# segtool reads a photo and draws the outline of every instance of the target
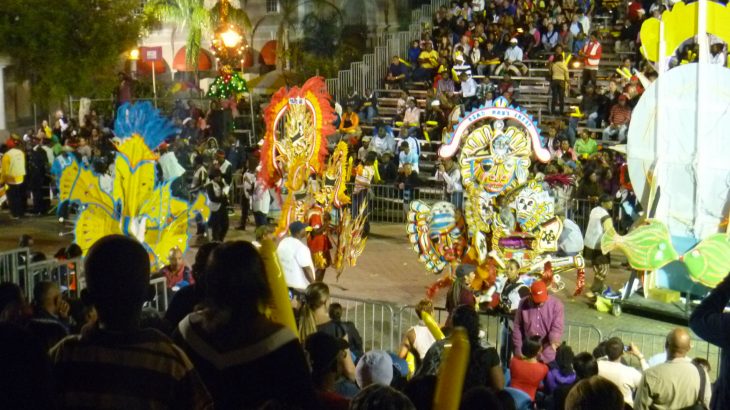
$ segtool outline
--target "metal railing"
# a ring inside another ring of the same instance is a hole
[[[408,31],[401,31],[393,33],[384,32],[374,38],[374,49],[372,53],[365,54],[362,61],[351,63],[350,68],[346,70],[340,70],[336,78],[331,78],[326,80],[328,91],[338,100],[344,99],[350,87],[362,91],[366,88],[373,90],[380,88],[387,69],[390,63],[390,58],[395,55],[405,57],[411,42],[420,38],[422,31],[422,23],[432,21],[435,12],[441,5],[448,5],[449,0],[432,0],[431,4],[423,5],[411,12],[411,22]]]
[[[370,186],[369,202],[369,221],[383,223],[405,223],[411,200],[421,200],[430,203],[449,200],[446,194],[441,188],[414,188],[410,194],[410,199],[408,199],[408,193],[400,189],[393,184],[375,184]],[[354,184],[348,182],[347,187],[348,194],[351,195]]]
[[[5,282],[9,282],[18,284],[22,287],[25,280],[25,274],[30,258],[30,249],[26,247],[22,248],[18,248],[0,252],[0,283]]]
[[[628,344],[635,343],[647,359],[658,354],[664,353],[667,335],[654,333],[632,331],[621,329],[615,329],[608,334],[608,338],[617,337],[621,339],[624,344]],[[719,374],[721,359],[721,349],[701,339],[692,332],[690,332],[692,339],[691,349],[689,353],[689,357],[698,357],[706,359],[711,365],[710,375],[715,380]]]
[[[341,303],[343,310],[342,321],[352,321],[360,333],[363,341],[363,347],[364,351],[375,350],[381,350],[394,351],[398,346],[399,341],[394,334],[394,310],[393,306],[387,303],[333,295],[330,300],[331,303]]]
[[[168,291],[166,278],[163,276],[150,280],[150,285],[154,290],[154,296],[151,301],[147,302],[147,306],[155,308],[158,312],[164,313],[167,309],[169,305],[168,300]]]
[[[24,288],[27,296],[33,295],[35,286],[42,281],[49,281],[57,283],[62,291],[73,297],[78,297],[80,290],[85,287],[85,279],[81,257],[70,260],[60,260],[52,259],[28,264]]]

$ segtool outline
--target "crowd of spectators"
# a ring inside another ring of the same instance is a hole
[[[710,364],[702,358],[691,359],[692,340],[687,328],[676,328],[667,335],[664,352],[647,359],[636,345],[614,337],[602,342],[591,352],[575,352],[562,339],[562,303],[548,294],[542,281],[535,282],[518,304],[512,331],[515,353],[505,357],[486,341],[475,306],[466,304],[452,306],[449,323],[442,329],[447,338],[437,341],[421,320],[405,332],[399,353],[365,348],[357,325],[342,319],[342,306],[332,302],[327,284],[314,282],[292,300],[299,334],[273,321],[260,310],[271,298],[263,261],[256,246],[248,242],[210,242],[200,249],[191,272],[196,282],[174,292],[169,308],[162,317],[144,307],[149,298],[150,269],[146,250],[135,239],[112,235],[97,241],[84,260],[86,286],[79,299],[53,281],[36,284],[30,305],[18,284],[0,283],[0,327],[3,363],[1,400],[9,408],[116,408],[121,401],[131,408],[227,408],[378,409],[431,409],[443,354],[453,327],[464,327],[471,347],[463,387],[461,408],[513,409],[518,408],[561,409],[670,409],[702,405],[723,408],[725,378],[724,372],[713,389],[709,377]],[[712,326],[726,319],[721,310],[728,300],[727,279],[694,313],[690,322],[694,330],[720,344],[725,330]],[[430,300],[423,300],[416,308],[416,314],[434,313]],[[414,356],[412,365],[405,359]]]

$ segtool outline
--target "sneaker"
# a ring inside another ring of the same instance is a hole
[[[585,292],[585,294],[586,298],[591,299],[595,299],[596,297],[595,293],[593,291],[589,290]]]

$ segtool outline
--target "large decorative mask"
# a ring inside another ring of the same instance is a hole
[[[494,122],[494,127],[487,125],[480,127],[467,136],[459,160],[462,176],[462,180],[465,187],[484,190],[489,193],[496,194],[502,192],[514,184],[524,183],[527,177],[530,163],[530,141],[523,132],[511,125],[504,130],[505,124],[499,120]]]
[[[426,266],[429,271],[436,273],[440,272],[450,263],[458,261],[464,253],[467,245],[466,234],[462,217],[457,212],[453,204],[446,202],[437,202],[431,207],[420,201],[411,201],[407,230],[409,234],[409,239],[413,246],[414,251],[419,254],[419,258]]]
[[[525,231],[532,231],[540,224],[554,217],[554,201],[543,187],[540,182],[533,180],[520,189],[512,205],[516,212],[516,220]]]

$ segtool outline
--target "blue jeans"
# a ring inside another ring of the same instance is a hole
[[[366,106],[368,107],[363,107],[362,111],[359,114],[360,119],[362,122],[366,122],[368,124],[372,124],[373,118],[377,115],[377,111],[375,107],[371,106]]]

